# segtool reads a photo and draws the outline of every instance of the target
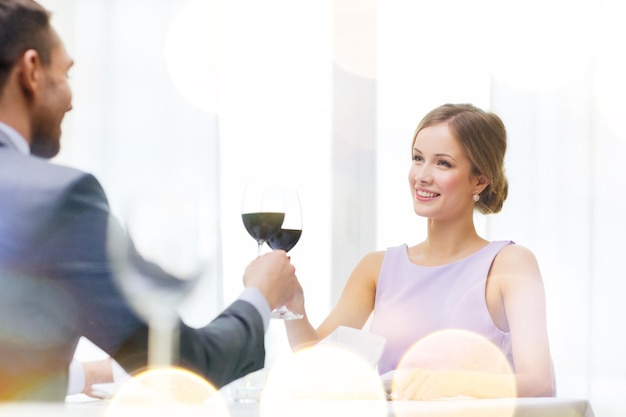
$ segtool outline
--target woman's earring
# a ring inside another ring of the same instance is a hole
[[[480,195],[478,193],[474,193],[476,194],[473,194],[473,198],[474,202],[478,202],[480,198]]]

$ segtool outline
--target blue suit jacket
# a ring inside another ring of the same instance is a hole
[[[115,358],[130,371],[146,366],[147,328],[130,307],[116,286],[107,251],[107,232],[111,219],[109,207],[104,191],[94,176],[74,169],[53,164],[46,160],[18,152],[10,141],[0,131],[0,399],[18,399],[63,400],[66,392],[67,370],[80,335],[85,336]],[[236,301],[205,328],[193,329],[181,324],[180,335],[180,364],[202,375],[218,387],[263,366],[265,353],[263,320],[252,305],[243,301]]]

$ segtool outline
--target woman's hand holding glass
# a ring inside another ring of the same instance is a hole
[[[284,303],[285,308],[290,311],[304,318],[305,306],[304,291],[298,280],[296,285],[291,297]]]

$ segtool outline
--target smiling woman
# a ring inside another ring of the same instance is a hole
[[[488,241],[477,233],[474,224],[474,210],[490,213],[499,212],[507,196],[508,184],[504,174],[504,156],[506,148],[506,131],[500,117],[469,104],[446,104],[433,109],[419,123],[414,136],[409,181],[415,214],[427,219],[427,233],[424,241],[412,246],[402,245],[366,254],[352,272],[337,304],[316,330],[306,317],[302,291],[291,301],[290,310],[304,314],[304,320],[285,323],[292,348],[296,350],[321,340],[340,326],[362,328],[372,314],[371,331],[386,339],[385,350],[377,366],[381,375],[396,370],[411,346],[442,330],[459,329],[478,335],[498,348],[514,373],[495,372],[491,367],[467,368],[464,361],[474,364],[490,364],[493,359],[475,358],[468,354],[466,343],[454,343],[449,347],[460,361],[448,363],[451,369],[440,370],[441,361],[432,362],[432,353],[424,359],[409,352],[410,377],[395,380],[394,391],[402,399],[429,399],[460,396],[487,398],[513,396],[554,396],[553,377],[545,311],[545,297],[541,275],[535,258],[529,250],[510,241]],[[422,382],[422,378],[442,380],[434,385]]]

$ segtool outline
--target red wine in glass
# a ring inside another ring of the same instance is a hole
[[[268,245],[274,250],[283,250],[287,252],[291,250],[300,239],[302,232],[302,218],[300,202],[298,194],[296,190],[285,190],[285,212],[283,221],[278,231],[267,240]],[[301,319],[303,315],[292,312],[285,307],[287,306],[282,306],[272,311],[272,318],[276,318],[286,320]]]
[[[285,199],[284,190],[270,182],[257,178],[251,178],[247,182],[241,209],[242,219],[245,227],[249,234],[257,241],[258,249],[258,256],[261,256],[263,244],[276,233],[280,230],[285,216],[284,208],[285,206]]]
[[[263,244],[263,243],[267,241],[279,231],[284,220],[285,214],[278,212],[254,212],[250,213],[242,213],[242,219],[245,227],[248,232],[259,244],[259,251]]]
[[[268,240],[266,241],[270,247],[275,250],[279,249],[283,250],[287,252],[291,250],[296,244],[299,241],[302,231],[301,229],[285,229],[281,229]]]

